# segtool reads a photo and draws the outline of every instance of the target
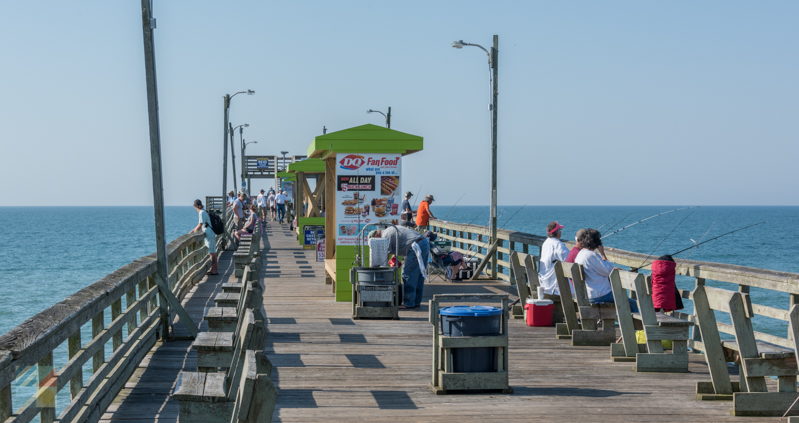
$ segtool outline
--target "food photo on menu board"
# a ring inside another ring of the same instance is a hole
[[[367,154],[338,154],[337,158],[336,211],[337,235],[337,245],[358,245],[358,237],[367,225],[377,223],[398,224],[399,220],[401,161],[400,155]]]

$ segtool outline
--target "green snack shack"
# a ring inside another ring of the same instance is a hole
[[[307,154],[310,159],[319,159],[325,163],[324,184],[325,259],[326,282],[333,284],[336,301],[351,301],[351,290],[349,274],[359,250],[359,241],[379,223],[398,224],[402,197],[402,157],[423,149],[423,137],[369,124],[317,136],[308,148]],[[363,265],[368,265],[368,248],[364,247]]]
[[[316,239],[319,232],[324,232],[325,225],[324,208],[324,188],[325,162],[317,158],[310,158],[288,164],[288,172],[295,177],[294,197],[293,201],[297,218],[297,232],[299,244],[306,249],[316,249]],[[315,182],[312,190],[310,182]]]

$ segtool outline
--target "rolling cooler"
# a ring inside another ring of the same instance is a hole
[[[350,271],[350,279],[352,286],[352,318],[357,319],[364,318],[387,319],[399,319],[399,307],[400,301],[399,294],[398,273],[396,268],[379,266],[381,267],[353,267]]]

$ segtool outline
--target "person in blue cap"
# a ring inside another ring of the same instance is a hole
[[[392,226],[385,229],[370,232],[369,237],[383,238],[388,239],[388,253],[406,257],[402,272],[403,286],[403,309],[415,309],[420,307],[424,288],[424,282],[427,276],[426,265],[429,259],[430,247],[428,238],[410,228],[398,226]]]

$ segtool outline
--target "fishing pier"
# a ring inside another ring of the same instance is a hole
[[[422,421],[482,420],[571,421],[578,419],[596,421],[777,421],[775,417],[733,416],[733,400],[698,400],[712,378],[704,353],[688,353],[688,373],[635,373],[633,363],[612,361],[609,346],[572,346],[569,339],[558,339],[553,327],[527,327],[521,319],[511,319],[508,326],[508,371],[511,394],[492,392],[456,395],[437,395],[431,391],[432,326],[426,309],[401,311],[400,320],[352,320],[350,303],[337,301],[323,263],[316,261],[316,252],[302,248],[288,226],[268,221],[259,232],[258,244],[221,253],[220,276],[204,276],[208,261],[201,235],[185,235],[169,244],[169,286],[202,333],[209,330],[208,311],[232,285],[249,282],[264,289],[256,297],[266,328],[252,344],[265,354],[252,367],[268,374],[268,378],[244,375],[241,380],[253,382],[219,388],[250,390],[246,399],[239,392],[229,400],[212,401],[213,392],[205,392],[212,410],[250,404],[251,417],[260,412],[257,421],[281,421],[411,420]],[[177,421],[181,411],[181,390],[198,368],[198,350],[158,290],[154,257],[145,257],[121,268],[0,337],[0,422],[137,421]],[[691,277],[697,286],[719,295],[711,280],[734,284],[728,294],[744,297],[749,315],[781,320],[790,328],[799,275],[730,265],[678,260],[678,274]],[[543,236],[499,230],[496,251],[499,280],[482,280],[453,283],[440,278],[428,281],[425,298],[438,294],[502,294],[516,299],[519,287],[529,283],[524,271],[511,271],[538,251]],[[795,338],[754,331],[759,348],[772,347],[760,353],[762,360],[779,353],[782,361],[779,385],[776,377],[762,379],[769,393],[762,393],[759,402],[776,407],[795,394],[783,379],[795,366]],[[452,248],[486,255],[488,228],[434,220],[430,228],[453,243]],[[763,290],[785,297],[786,309],[759,305],[750,291]],[[640,264],[645,255],[607,248],[608,257],[620,266]],[[742,328],[719,319],[716,329],[730,339],[741,335]],[[687,343],[700,352],[707,348],[695,330]],[[236,269],[246,262],[242,275],[236,278]],[[690,302],[693,290],[681,292]],[[731,363],[722,370],[738,372]]]

